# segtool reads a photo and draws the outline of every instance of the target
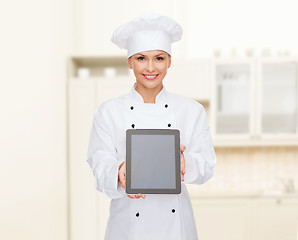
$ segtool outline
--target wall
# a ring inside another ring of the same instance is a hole
[[[142,14],[150,12],[154,12],[166,15],[175,19],[183,28],[182,40],[173,44],[173,53],[178,56],[199,58],[212,57],[214,53],[214,50],[219,51],[221,56],[228,57],[232,55],[239,56],[245,56],[247,51],[251,52],[254,55],[259,56],[265,53],[274,56],[286,54],[297,56],[298,50],[297,46],[298,34],[292,30],[293,23],[297,22],[298,16],[296,13],[296,0],[279,0],[275,1],[265,0],[260,1],[256,0],[247,1],[229,0],[224,1],[218,0],[211,0],[207,1],[199,0],[187,0],[183,1],[175,0],[166,0],[162,1],[156,0],[144,1],[132,0],[128,1],[122,0],[112,0],[108,1],[96,0],[75,0],[76,8],[75,7],[76,16],[76,36],[73,41],[76,41],[76,49],[78,54],[99,54],[103,55],[118,54],[126,54],[125,50],[119,48],[110,41],[113,31],[120,25]]]
[[[245,148],[216,148],[217,164],[215,167],[215,176],[210,181],[203,185],[188,185],[188,188],[199,194],[230,194],[250,194],[267,192],[284,191],[284,186],[281,180],[286,180],[293,179],[296,190],[298,190],[298,165],[297,161],[298,151],[298,147],[249,147]]]
[[[45,1],[31,0],[27,1],[7,1],[1,5],[0,14],[1,43],[0,48],[1,55],[0,62],[1,79],[0,98],[1,119],[0,130],[0,143],[1,147],[0,156],[1,161],[0,166],[0,239],[61,240],[67,239],[67,195],[66,126],[66,57],[69,53],[70,46],[68,42],[70,37],[70,16],[71,8],[70,1],[49,0]]]

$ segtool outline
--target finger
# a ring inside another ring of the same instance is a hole
[[[134,199],[135,197],[135,195],[127,195],[128,197]]]
[[[138,199],[141,197],[144,199],[145,197],[145,195],[143,195],[140,193],[133,196]]]
[[[185,145],[181,144],[180,146],[181,152],[184,152],[185,148],[186,149]]]
[[[140,193],[138,195],[140,199],[140,197],[144,198],[142,194]]]
[[[138,200],[141,196],[140,195],[142,194],[137,194],[136,197]]]
[[[121,174],[120,177],[120,181],[123,188],[125,188],[125,183],[124,178]]]
[[[184,181],[185,167],[185,162],[183,154],[182,153],[181,160],[181,177],[182,181]]]
[[[146,196],[140,193],[141,194],[139,194],[141,198],[142,196],[143,200],[145,197]]]
[[[125,177],[124,173],[120,173],[120,181],[123,188],[125,188]]]
[[[185,173],[185,160],[183,152],[181,155],[181,171],[184,175]]]

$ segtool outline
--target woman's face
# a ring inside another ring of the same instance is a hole
[[[166,75],[167,71],[171,64],[171,57],[165,52],[161,50],[149,50],[151,51],[146,51],[135,54],[129,58],[128,58],[127,62],[130,69],[133,69],[136,80],[139,87],[146,88],[157,88],[162,86],[162,81]]]

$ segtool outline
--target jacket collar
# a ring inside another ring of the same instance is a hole
[[[136,86],[136,83],[134,83],[133,87],[131,89],[130,94],[135,101],[142,103],[144,103],[143,97],[135,90]],[[162,90],[158,93],[155,99],[155,104],[162,103],[166,98],[167,92],[164,85],[163,86]]]

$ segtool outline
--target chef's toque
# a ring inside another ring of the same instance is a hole
[[[162,50],[166,52],[171,55],[171,43],[175,42],[181,39],[182,31],[183,33],[181,26],[175,21],[169,17],[158,14],[153,13],[149,13],[136,18],[118,27],[114,32],[112,36],[111,41],[116,44],[119,48],[123,49],[127,49],[127,58],[137,53],[150,50]]]

